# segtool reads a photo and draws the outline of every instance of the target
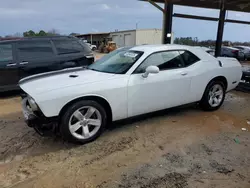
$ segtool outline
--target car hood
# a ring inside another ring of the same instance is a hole
[[[37,75],[25,78],[21,80],[20,80],[19,84],[22,90],[23,90],[29,94],[39,94],[62,88],[75,86],[77,85],[90,84],[90,83],[102,81],[110,78],[114,76],[114,74],[100,72],[89,70],[84,70],[79,70],[74,71],[70,70],[70,71],[57,72],[42,74]]]

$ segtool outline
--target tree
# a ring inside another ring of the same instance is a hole
[[[195,46],[213,47],[215,47],[216,41],[214,40],[209,40],[199,41],[197,37],[193,38],[189,37],[182,37],[178,38],[179,37],[175,38],[174,43],[177,44],[181,44]],[[244,46],[250,46],[250,42],[235,42],[224,40],[226,41],[223,41],[222,45],[229,46],[243,45]]]
[[[29,30],[29,31],[23,33],[23,36],[26,37],[31,37],[36,36],[36,34],[33,30]]]
[[[27,31],[23,33],[24,38],[25,37],[29,37],[42,36],[52,36],[59,35],[59,33],[54,29],[51,30],[47,32],[46,32],[43,30],[41,30],[37,33],[36,33],[32,30]]]
[[[199,42],[197,37],[193,39],[192,37],[182,37],[180,38],[175,38],[174,43],[177,44],[189,45],[193,46],[198,45]]]
[[[81,34],[78,33],[73,33],[75,32],[71,33],[70,32],[70,36],[76,36]]]
[[[44,30],[40,30],[38,34],[36,35],[39,36],[47,36],[48,35]]]

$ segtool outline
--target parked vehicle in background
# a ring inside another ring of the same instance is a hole
[[[246,46],[234,46],[234,48],[236,48],[240,50],[244,53],[244,60],[250,60],[250,47]]]
[[[195,48],[198,48],[199,50],[199,48],[205,51],[210,54],[210,55],[215,56],[215,50],[207,47],[199,46],[195,46]]]
[[[222,46],[221,51],[221,56],[224,57],[231,57],[235,58],[239,60],[244,60],[244,55],[243,51],[240,50],[236,48],[226,46]]]
[[[0,41],[0,91],[6,91],[18,89],[18,81],[23,78],[32,75],[51,71],[55,71],[64,69],[69,68],[80,67],[92,64],[94,61],[94,56],[90,48],[85,44],[80,42],[77,38],[73,37],[63,36],[57,36],[53,37],[44,37],[24,38],[16,40]]]
[[[62,72],[55,75],[39,75],[27,78],[20,81],[20,86],[24,92],[22,103],[24,116],[28,125],[35,128],[41,134],[50,129],[59,131],[64,139],[75,142],[86,143],[94,140],[101,134],[107,124],[113,121],[119,120],[147,113],[177,106],[195,102],[199,102],[202,109],[210,111],[219,109],[223,102],[225,97],[225,93],[235,88],[241,80],[242,72],[241,64],[235,58],[216,58],[210,55],[203,50],[188,46],[174,45],[145,45],[129,48],[122,48],[112,52],[97,61],[85,69],[75,72]]]
[[[80,38],[82,39],[79,39],[79,40],[89,46],[89,48],[93,51],[95,51],[97,48],[97,46],[95,45],[90,44],[92,43],[88,43],[88,41],[84,39]]]
[[[243,73],[242,78],[243,81],[250,83],[250,66],[248,65],[243,65],[242,68]]]
[[[91,43],[86,43],[90,48],[93,52],[94,51],[98,48],[97,47],[96,45],[89,44]]]

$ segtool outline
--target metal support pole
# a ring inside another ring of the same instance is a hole
[[[164,5],[163,18],[162,33],[162,44],[166,44],[167,38],[167,29],[166,31],[167,25],[167,12],[166,14],[167,10],[167,2],[165,1]]]
[[[217,57],[221,55],[221,49],[223,38],[224,27],[226,12],[225,5],[224,7],[225,3],[225,0],[221,0],[220,11],[220,15],[218,25],[217,38],[216,42],[215,55]]]
[[[163,45],[164,44],[170,44],[171,42],[172,32],[172,28],[173,12],[173,4],[170,2],[168,2],[165,0],[164,10],[163,21],[162,38]]]

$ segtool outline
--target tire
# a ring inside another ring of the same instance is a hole
[[[223,103],[225,98],[225,95],[226,91],[225,86],[222,81],[211,81],[206,88],[202,98],[199,104],[202,109],[206,111],[214,111],[219,109]],[[215,88],[217,88],[216,93],[213,92]],[[221,95],[216,95],[219,94],[219,91],[221,91]]]
[[[90,100],[82,100],[84,101],[79,101],[69,106],[66,110],[61,116],[60,123],[60,131],[62,136],[65,141],[83,144],[93,141],[99,137],[103,131],[106,126],[107,120],[107,115],[105,109],[98,103],[94,101]]]
[[[93,46],[92,51],[95,51],[96,49],[96,47],[94,47]]]

